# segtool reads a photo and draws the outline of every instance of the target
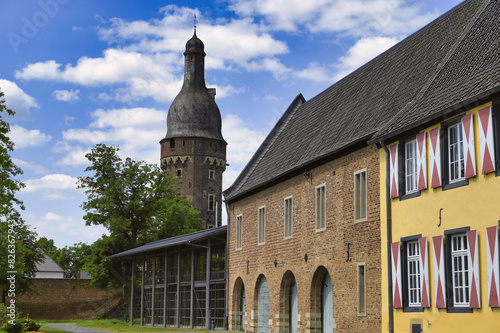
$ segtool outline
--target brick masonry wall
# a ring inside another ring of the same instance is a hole
[[[310,170],[310,176],[299,175],[229,205],[229,302],[228,306],[230,329],[234,329],[236,309],[237,281],[242,281],[245,289],[246,304],[245,331],[257,331],[257,289],[260,275],[264,275],[268,281],[270,304],[270,332],[282,332],[284,289],[291,272],[295,278],[298,291],[298,332],[311,332],[316,325],[315,318],[321,316],[320,311],[315,304],[315,286],[321,285],[321,272],[327,270],[332,280],[334,332],[381,332],[381,280],[379,190],[379,154],[376,147],[367,147]],[[354,223],[354,172],[367,168],[367,221]],[[322,184],[326,184],[326,231],[315,232],[315,188]],[[357,263],[366,263],[367,316],[357,316]],[[293,196],[293,238],[284,239],[284,197]],[[258,207],[266,206],[266,245],[258,245],[258,225],[257,221]],[[242,250],[236,250],[236,216],[242,214],[243,234]],[[349,242],[351,261],[347,262],[347,242]],[[276,259],[277,267],[273,264]]]
[[[16,297],[16,305],[22,313],[23,317],[28,316],[35,319],[75,319],[80,318],[85,319],[94,317],[98,309],[117,296],[117,293],[108,293],[94,286],[90,285],[90,280],[68,279],[35,279],[33,285],[34,293],[24,295]]]

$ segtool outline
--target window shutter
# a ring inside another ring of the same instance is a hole
[[[416,138],[417,142],[417,171],[418,169],[417,176],[417,182],[418,190],[423,190],[427,188],[427,164],[426,141],[426,131],[421,133],[417,134]]]
[[[432,238],[433,248],[433,263],[435,300],[436,308],[446,308],[445,284],[444,259],[445,261],[444,255],[443,240],[443,236],[436,236]]]
[[[393,304],[394,308],[402,308],[401,272],[400,244],[399,242],[395,242],[391,244],[391,256],[392,274]]]
[[[428,252],[427,237],[418,238],[418,242],[420,250],[420,270],[421,274],[420,275],[421,295],[421,307],[425,308],[430,307],[429,288],[429,277],[428,256]]]
[[[471,230],[467,232],[468,252],[469,274],[469,281],[470,285],[469,292],[469,308],[480,308],[480,287],[479,268],[479,264],[478,241],[477,230]]]
[[[500,307],[500,289],[499,246],[498,230],[498,226],[487,227],[487,252],[488,274],[488,289],[489,307]]]
[[[390,191],[390,195],[391,199],[399,196],[398,179],[399,181],[398,170],[398,145],[397,143],[390,146],[390,186],[391,190]]]
[[[491,105],[478,111],[479,127],[479,141],[480,145],[481,165],[481,170],[482,174],[487,174],[491,172],[495,171],[495,151],[494,144],[493,127],[492,112]]]
[[[429,151],[430,161],[430,168],[431,174],[430,172],[431,182],[431,188],[436,188],[441,186],[441,163],[440,140],[440,128],[438,127],[429,131],[429,137],[430,143],[429,147],[430,153]]]
[[[469,113],[462,117],[462,127],[463,141],[465,164],[465,178],[468,179],[472,177],[476,176],[476,165],[475,150],[474,135],[473,114]]]

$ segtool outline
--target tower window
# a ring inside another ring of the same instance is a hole
[[[175,148],[175,139],[171,139],[170,142],[170,148]]]
[[[209,174],[208,177],[210,180],[214,180],[215,178],[215,170],[209,170]]]
[[[211,194],[209,194],[208,197],[208,210],[210,211],[214,211],[215,209],[215,196]]]
[[[180,178],[182,177],[182,169],[177,169],[177,177]]]

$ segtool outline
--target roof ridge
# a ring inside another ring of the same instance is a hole
[[[387,128],[395,121],[405,114],[407,110],[423,97],[445,66],[449,61],[452,55],[454,55],[457,49],[480,16],[491,0],[482,0],[483,2],[462,32],[438,65],[434,74],[430,76],[429,80],[424,84],[417,94],[414,99],[410,101],[391,119],[381,128],[373,135],[377,137],[377,133],[382,132]],[[458,6],[454,8],[460,8]],[[463,5],[464,3],[459,5]]]
[[[230,187],[224,191],[224,196],[230,196],[230,193],[239,188],[239,185],[243,184],[247,178],[257,166],[270,147],[274,142],[285,126],[291,117],[306,101],[302,94],[300,92],[294,99],[285,112],[280,118],[268,135],[266,137],[263,142],[249,161],[240,173],[239,175]]]

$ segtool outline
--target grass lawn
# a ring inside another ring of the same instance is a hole
[[[90,328],[113,332],[157,332],[188,331],[181,329],[166,329],[158,327],[143,327],[139,326],[139,320],[134,320],[134,326],[130,326],[130,322],[116,319],[96,320],[81,320],[78,319],[74,320],[37,320],[37,323],[42,325],[53,324],[62,324],[73,325]],[[48,328],[46,330],[41,328],[39,331],[49,333],[67,332]],[[189,330],[189,332],[208,332],[205,330]],[[47,326],[41,326],[44,328]]]

